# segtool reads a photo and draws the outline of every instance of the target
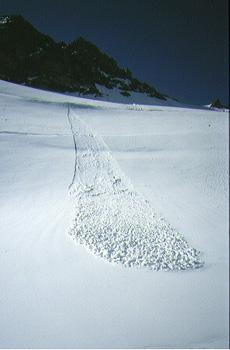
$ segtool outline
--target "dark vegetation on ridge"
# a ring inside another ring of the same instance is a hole
[[[61,42],[58,43],[48,36],[41,33],[33,27],[30,23],[20,16],[0,16],[0,79],[45,89],[62,92],[78,92],[82,94],[93,94],[96,96],[101,96],[101,92],[97,89],[96,83],[111,89],[118,87],[122,95],[129,96],[131,91],[145,93],[149,96],[166,100],[167,96],[160,93],[153,87],[145,83],[141,82],[133,76],[129,69],[120,68],[114,59],[102,52],[93,44],[81,37],[68,44]]]

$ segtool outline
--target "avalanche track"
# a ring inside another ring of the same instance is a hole
[[[77,242],[89,249],[91,253],[113,263],[120,263],[127,267],[144,267],[156,270],[184,270],[203,266],[199,251],[190,247],[184,237],[172,227],[164,218],[157,214],[150,204],[141,194],[136,192],[133,186],[121,170],[118,164],[112,156],[107,146],[101,138],[68,107],[68,119],[72,130],[75,149],[75,167],[73,179],[69,189],[75,200],[74,219],[69,233],[74,236]]]

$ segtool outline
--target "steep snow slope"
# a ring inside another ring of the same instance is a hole
[[[95,94],[91,94],[83,95],[77,92],[72,93],[70,92],[66,92],[66,95],[80,97],[84,96],[84,98],[90,99],[96,101],[112,102],[126,104],[130,104],[139,105],[147,105],[151,107],[152,105],[165,106],[170,106],[186,108],[197,108],[191,105],[186,105],[180,102],[175,99],[168,97],[165,99],[160,99],[155,97],[151,97],[146,93],[142,93],[133,91],[129,91],[129,96],[125,96],[121,94],[121,90],[115,86],[113,89],[106,88],[105,86],[96,83],[96,89],[103,95],[99,96],[95,96]],[[209,109],[211,106],[200,106],[201,109]]]
[[[125,96],[121,94],[121,90],[119,88],[115,87],[112,89],[106,88],[106,87],[102,85],[96,84],[96,87],[98,91],[103,95],[101,96],[96,96],[92,94],[85,95],[85,97],[95,100],[120,103],[127,104],[133,104],[131,103],[150,105],[157,103],[155,104],[166,106],[168,105],[181,107],[181,103],[180,103],[173,99],[169,98],[165,99],[167,100],[151,97],[146,93],[142,93],[133,91],[129,91],[129,96]],[[67,93],[67,94],[78,97],[83,96],[77,92],[75,93]],[[124,79],[123,82],[125,82]]]
[[[1,207],[0,228],[0,277],[1,289],[0,304],[0,343],[2,347],[210,347],[216,348],[228,346],[228,191],[228,126],[227,113],[195,109],[155,106],[132,106],[92,101],[30,89],[0,81],[0,146],[1,157],[0,202]],[[103,138],[122,170],[130,179],[134,187],[179,231],[184,234],[190,244],[201,251],[206,264],[203,268],[191,271],[167,272],[125,269],[96,258],[79,245],[75,245],[68,233],[75,200],[68,194],[68,187],[72,181],[75,159],[73,137],[67,117],[67,103],[71,103],[71,109]]]

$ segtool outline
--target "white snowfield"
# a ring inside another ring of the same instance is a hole
[[[0,203],[1,207],[0,228],[0,347],[7,348],[186,348],[228,348],[228,118],[228,113],[181,106],[153,105],[116,104],[41,91],[0,81]]]
[[[140,194],[136,193],[135,189],[122,173],[103,141],[68,108],[68,117],[73,134],[76,154],[74,176],[71,188],[74,195],[76,208],[74,218],[74,223],[71,231],[78,241],[90,249],[94,254],[105,258],[111,262],[121,263],[127,266],[150,267],[156,270],[176,270],[201,267],[202,263],[196,250],[190,248],[185,240],[179,233],[172,229],[165,219],[157,215],[149,203]]]

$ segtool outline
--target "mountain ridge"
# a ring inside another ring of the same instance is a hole
[[[0,79],[39,88],[51,90],[51,91],[77,93],[81,95],[86,95],[90,94],[96,97],[102,96],[99,87],[101,86],[111,90],[118,89],[121,95],[129,97],[132,92],[136,92],[145,94],[149,97],[154,97],[166,101],[168,96],[159,92],[152,86],[135,78],[128,68],[121,68],[114,59],[103,52],[95,45],[82,37],[77,38],[70,43],[61,42],[57,42],[47,35],[40,32],[29,22],[19,15],[4,15],[0,17]]]

